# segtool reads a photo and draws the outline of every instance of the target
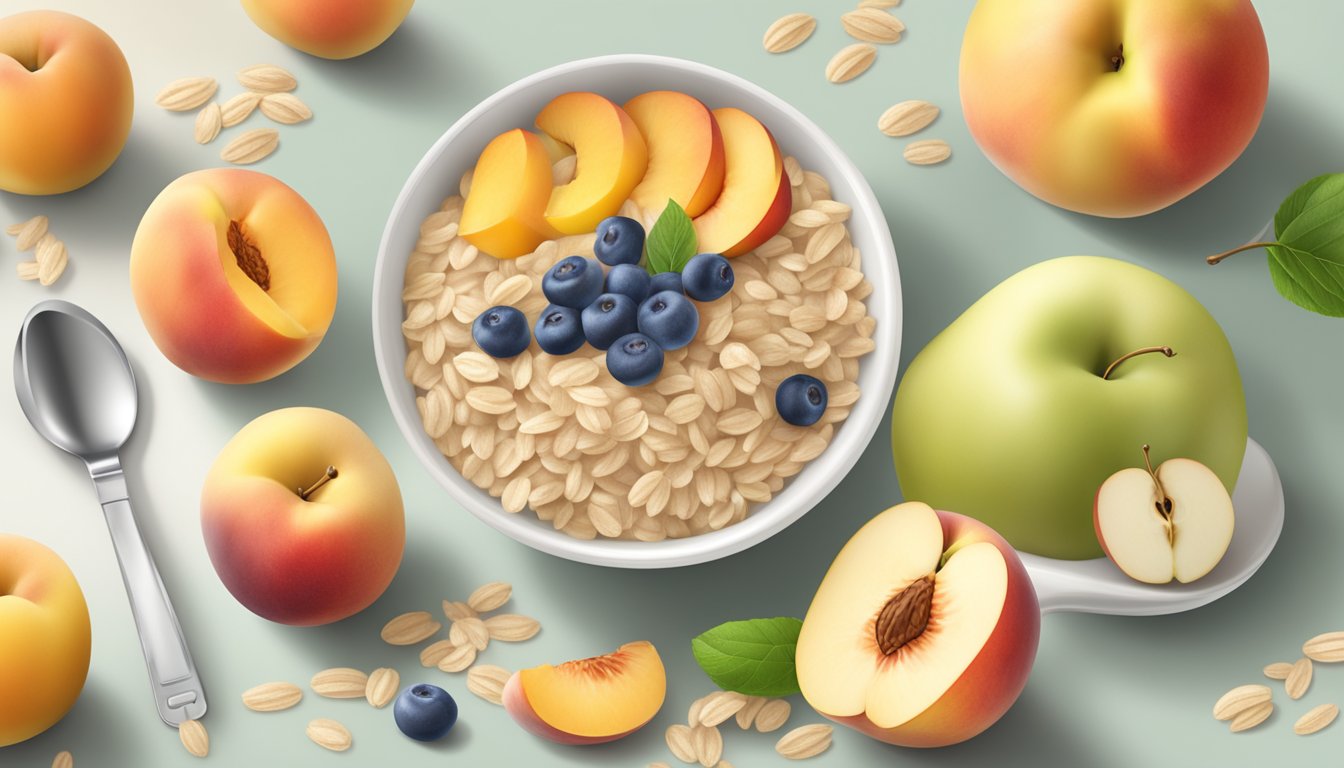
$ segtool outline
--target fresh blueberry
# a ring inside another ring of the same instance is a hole
[[[647,271],[642,267],[630,264],[619,264],[611,268],[606,278],[606,293],[615,294],[622,294],[632,299],[636,305],[644,300],[650,293],[651,278]]]
[[[536,340],[541,349],[551,355],[567,355],[579,349],[585,341],[584,330],[579,311],[572,308],[554,305],[549,305],[539,316],[534,331]]]
[[[645,231],[640,223],[627,217],[613,216],[603,220],[598,226],[596,233],[597,237],[594,247],[595,256],[603,263],[612,266],[623,264],[638,264],[641,259],[645,240]]]
[[[604,274],[600,263],[592,259],[586,259],[580,256],[568,256],[555,264],[543,277],[542,286],[544,295],[553,304],[581,310],[593,301],[603,290]]]
[[[699,327],[699,314],[693,303],[682,294],[670,291],[663,291],[651,295],[640,307],[638,313],[638,327],[640,332],[655,341],[665,350],[674,350],[686,346],[694,337]]]
[[[684,293],[682,275],[677,272],[663,272],[652,276],[651,283],[649,291],[650,295],[663,291],[673,291],[679,293]]]
[[[526,349],[530,343],[531,337],[527,321],[522,312],[515,308],[507,306],[495,306],[484,311],[473,322],[472,331],[473,339],[480,348],[488,354],[497,358],[513,358]]]
[[[702,253],[691,258],[682,271],[682,280],[686,294],[694,300],[704,302],[717,300],[729,292],[734,284],[734,272],[728,260],[719,254]]]
[[[458,718],[458,707],[451,695],[443,689],[431,684],[422,683],[407,687],[399,695],[394,704],[394,718],[398,727],[406,736],[419,741],[434,741],[443,737],[451,730]]]
[[[828,400],[827,388],[823,382],[811,376],[797,373],[781,382],[776,391],[776,408],[781,418],[788,423],[797,426],[811,426],[818,421],[826,409]]]
[[[654,380],[662,370],[664,358],[663,349],[652,339],[641,333],[631,333],[617,339],[607,351],[606,359],[608,370],[615,379],[628,386],[642,386]]]
[[[623,336],[636,332],[638,308],[636,301],[625,295],[614,293],[606,293],[599,296],[595,302],[584,309],[581,316],[583,334],[592,346],[601,350],[607,350],[615,340]]]

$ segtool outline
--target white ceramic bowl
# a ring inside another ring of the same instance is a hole
[[[821,501],[853,467],[881,422],[895,382],[901,336],[902,304],[896,257],[886,221],[872,191],[856,167],[818,126],[784,101],[742,78],[690,61],[646,55],[614,55],[566,63],[523,78],[486,99],[448,129],[413,170],[394,206],[381,241],[374,280],[373,325],[376,362],[395,420],[421,462],[459,504],[496,529],[533,548],[576,561],[615,567],[648,568],[681,566],[721,558],[757,544],[791,524]],[[829,179],[834,198],[852,206],[852,239],[863,255],[863,272],[875,287],[866,305],[876,320],[876,350],[861,361],[859,381],[862,396],[823,454],[811,462],[770,501],[754,507],[744,521],[715,532],[662,542],[575,539],[536,519],[529,510],[516,515],[503,512],[499,501],[464,479],[439,451],[421,426],[413,388],[403,374],[407,347],[401,333],[403,272],[423,218],[456,191],[460,175],[473,166],[479,152],[496,134],[518,127],[530,127],[538,110],[555,96],[568,91],[586,90],[600,93],[620,103],[646,90],[673,89],[698,97],[710,107],[735,106],[755,115],[772,131],[783,151]]]

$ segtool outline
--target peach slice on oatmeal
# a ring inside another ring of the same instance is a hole
[[[711,110],[696,98],[680,92],[661,90],[647,92],[627,101],[624,107],[645,138],[648,148],[648,167],[643,179],[631,194],[631,199],[644,210],[655,214],[661,211],[669,199],[674,200],[693,218],[707,210],[719,196],[723,186],[725,165],[723,136]]]
[[[732,257],[751,251],[776,234],[786,222],[791,211],[792,193],[779,147],[769,130],[755,118],[740,109],[722,108],[713,112],[722,134],[725,151],[725,173],[722,192],[710,208],[694,220],[700,250]]]
[[[646,143],[636,124],[622,108],[604,97],[591,92],[570,92],[556,97],[543,108],[536,118],[536,127],[552,138],[573,148],[577,156],[577,172],[573,181],[553,189],[545,213],[546,222],[563,234],[584,234],[594,232],[603,219],[615,214],[644,177],[648,159]]]
[[[481,251],[497,258],[514,258],[531,252],[542,242],[559,235],[545,221],[544,214],[551,192],[552,173],[550,156],[542,139],[536,134],[519,128],[499,135],[488,144],[479,157],[472,178],[471,187],[465,201],[459,227],[462,236]]]

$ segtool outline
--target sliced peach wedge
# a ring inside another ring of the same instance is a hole
[[[632,733],[648,723],[660,710],[666,694],[666,672],[656,649],[646,641],[627,643],[611,654],[563,663],[557,666],[547,664],[514,673],[507,682],[503,694],[505,708],[518,724],[535,735],[563,744],[595,744],[616,740]]]
[[[630,195],[631,199],[644,210],[656,216],[667,204],[668,200],[675,200],[692,219],[707,210],[721,194],[725,172],[725,157],[722,133],[712,112],[699,100],[681,92],[661,90],[646,92],[626,102],[624,108],[644,136],[648,149],[648,167],[643,179]]]
[[[550,156],[541,136],[521,129],[515,129],[496,136],[482,152],[473,171],[471,188],[465,201],[459,227],[460,235],[481,251],[497,258],[514,258],[532,252],[541,242],[559,236],[546,222],[544,215],[551,193],[552,172]]]
[[[786,222],[791,211],[792,195],[779,147],[769,130],[755,118],[740,109],[722,108],[712,112],[722,133],[725,152],[725,174],[721,193],[712,206],[694,220],[700,251],[720,253],[730,257],[749,252],[776,234]]]
[[[585,234],[594,232],[603,219],[616,213],[645,175],[648,157],[645,140],[632,119],[620,106],[597,94],[588,92],[570,92],[556,97],[541,110],[536,119],[536,127],[551,138],[573,148],[577,156],[577,176],[569,183],[553,189],[545,213],[546,222],[563,234]]]
[[[884,742],[915,747],[945,746],[971,738],[997,721],[1013,704],[1025,686],[1038,645],[1040,614],[1034,589],[1015,551],[988,525],[912,501],[883,512],[860,529],[842,549],[823,580],[805,618],[796,649],[797,676],[804,698],[821,714]]]

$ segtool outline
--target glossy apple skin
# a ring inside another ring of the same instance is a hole
[[[68,565],[54,552],[36,541],[10,534],[0,533],[0,748],[30,739],[56,724],[73,706],[82,690],[88,672],[91,647],[90,619],[84,595]]]
[[[918,716],[895,728],[881,728],[862,715],[847,717],[827,717],[878,740],[907,747],[941,747],[968,740],[990,727],[1010,709],[1025,688],[1039,644],[1040,608],[1029,575],[1013,547],[990,527],[981,522],[956,513],[935,509],[942,525],[945,551],[976,542],[990,542],[1003,554],[1008,576],[1004,605],[997,625],[975,659],[952,686],[931,706]]]
[[[287,408],[264,414],[243,428],[222,450],[205,479],[201,504],[202,531],[210,560],[225,587],[242,605],[263,618],[280,623],[303,626],[326,624],[351,616],[372,604],[387,588],[399,567],[405,544],[405,524],[401,494],[390,465],[365,433],[345,416],[318,408]],[[311,486],[332,465],[340,474],[303,501],[294,489]]]
[[[1131,217],[1159,210],[1189,195],[1226,169],[1246,147],[1259,125],[1268,92],[1269,59],[1262,27],[1250,0],[980,0],[972,13],[963,40],[960,65],[961,101],[969,129],[979,146],[999,169],[1033,195],[1059,207],[1100,216]],[[1108,64],[1118,45],[1124,45],[1124,62],[1118,73]]]
[[[0,112],[6,122],[0,133],[0,190],[29,195],[59,194],[81,188],[103,174],[118,157],[129,135],[133,111],[133,87],[130,69],[120,48],[103,30],[78,16],[43,9],[0,18]]]
[[[349,59],[363,54],[379,46],[393,34],[410,12],[414,0],[242,0],[243,8],[256,25],[272,37],[300,51],[326,59]]]
[[[337,269],[332,243],[320,216],[297,192],[275,178],[256,171],[220,168],[191,172],[170,183],[153,201],[142,218],[132,245],[130,267],[132,293],[146,329],[161,351],[175,365],[194,376],[222,383],[251,383],[276,377],[304,360],[321,342],[334,314],[337,297]],[[237,260],[228,249],[225,232],[235,219],[262,250],[272,275],[272,297],[301,308],[302,327],[280,330],[259,317],[240,296],[226,274],[223,259]]]
[[[1233,351],[1219,325],[1193,296],[1163,276],[1127,262],[1097,257],[1068,257],[1047,261],[1024,270],[990,291],[930,342],[908,366],[894,402],[892,427],[895,468],[904,495],[987,522],[1018,549],[1049,557],[1080,560],[1103,555],[1093,529],[1092,508],[1097,488],[1117,470],[1131,466],[1141,445],[1155,446],[1154,463],[1177,456],[1195,459],[1212,469],[1231,492],[1239,472],[1247,440],[1245,398]],[[1177,356],[1145,355],[1127,360],[1106,381],[1100,377],[1107,365],[1129,351],[1152,345],[1169,345]]]

